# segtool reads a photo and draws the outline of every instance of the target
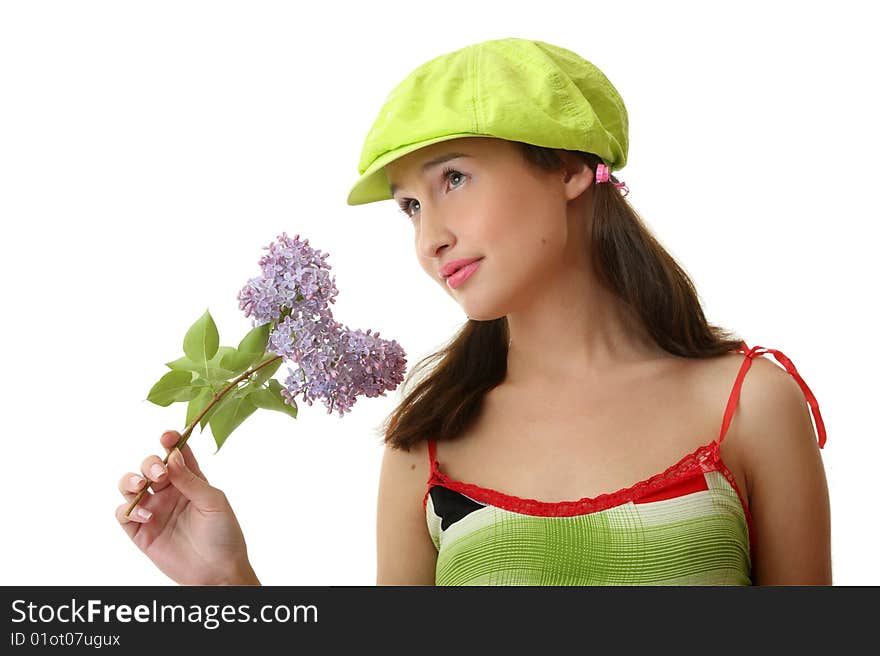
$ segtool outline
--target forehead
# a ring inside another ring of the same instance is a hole
[[[449,140],[430,145],[407,154],[385,166],[385,171],[390,184],[392,195],[402,186],[421,177],[433,166],[437,166],[443,162],[456,157],[467,157],[471,159],[481,159],[503,147],[505,142],[497,138],[485,137],[469,137]]]

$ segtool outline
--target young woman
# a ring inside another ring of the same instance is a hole
[[[568,50],[539,41],[500,39],[462,48],[422,64],[391,92],[365,142],[349,205],[394,199],[413,226],[415,255],[424,271],[458,302],[469,319],[447,347],[413,367],[403,388],[416,381],[385,426],[377,521],[378,584],[455,585],[614,585],[831,584],[829,496],[821,457],[825,434],[817,402],[792,363],[780,350],[753,346],[706,321],[692,282],[643,224],[610,171],[625,165],[628,143],[626,111],[618,92],[595,66]],[[126,473],[119,486],[126,499],[116,516],[134,541],[174,580],[192,583],[257,583],[236,520],[223,493],[207,483],[187,446],[183,466],[173,457],[163,479],[151,472],[162,459],[152,455],[141,464],[142,473],[155,481],[150,504],[157,516],[145,521],[123,513],[142,482]],[[168,449],[179,436],[170,431],[161,440]]]
[[[826,441],[817,402],[789,359],[781,351],[749,345],[705,320],[693,283],[643,224],[609,171],[625,165],[628,142],[626,109],[617,91],[595,66],[569,50],[539,41],[500,39],[472,45],[423,63],[391,92],[363,146],[359,179],[348,196],[350,205],[393,198],[413,225],[415,252],[422,269],[459,303],[469,320],[445,349],[422,361],[429,366],[388,421],[378,506],[378,583],[525,585],[818,584],[831,583],[829,499],[819,447]],[[759,356],[769,352],[784,368]],[[819,435],[814,433],[809,410],[814,411]],[[415,366],[404,388],[422,367]]]
[[[423,269],[459,303],[469,319],[434,368],[392,415],[381,475],[378,517],[378,582],[387,584],[616,585],[831,584],[829,499],[819,449],[804,396],[810,391],[782,352],[770,350],[788,370],[757,356],[769,351],[728,338],[705,321],[689,279],[648,233],[615,187],[595,183],[596,158],[557,150],[559,170],[537,165],[549,152],[499,139],[468,138],[438,143],[407,155],[387,167],[399,202],[413,223],[417,256]],[[466,279],[451,287],[441,270],[448,263],[480,257],[478,266]],[[421,172],[423,164],[450,151],[463,155]]]

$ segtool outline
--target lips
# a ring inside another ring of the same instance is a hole
[[[480,266],[482,260],[478,259],[465,266],[460,268],[446,279],[447,286],[452,289],[456,289],[462,285],[463,285]]]
[[[452,261],[442,266],[440,270],[440,274],[443,278],[447,278],[461,268],[479,260],[483,258],[468,258]]]

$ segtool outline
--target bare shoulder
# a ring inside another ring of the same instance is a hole
[[[427,445],[427,441],[421,441],[411,447],[408,451],[402,448],[395,448],[389,444],[385,444],[382,465],[383,470],[387,469],[396,476],[401,476],[411,484],[418,479],[417,485],[424,487],[430,473],[430,466]]]
[[[750,507],[753,520],[756,561],[753,565],[755,583],[763,585],[807,584],[831,585],[830,536],[830,511],[827,484],[817,436],[806,398],[796,379],[784,369],[765,357],[755,357],[741,387],[740,398],[734,422],[738,422],[737,437],[741,442],[749,486]]]
[[[793,449],[802,452],[818,452],[818,439],[813,427],[809,407],[803,392],[795,378],[785,370],[764,357],[754,357],[742,384],[736,417],[739,437],[747,447],[746,451],[751,454],[746,463],[748,471],[755,470],[769,458],[783,458]]]
[[[405,450],[386,443],[381,466],[379,496],[380,506],[384,502],[386,509],[393,503],[398,511],[403,511],[409,514],[418,514],[420,522],[425,523],[422,505],[430,472],[429,456],[426,441],[422,441]]]
[[[407,450],[385,446],[381,467],[377,505],[377,585],[434,585],[437,553],[429,533],[423,503],[430,471],[426,441],[422,441]]]
[[[812,425],[805,397],[796,380],[786,370],[764,357],[758,356],[752,358],[741,385],[735,413],[726,435],[724,445],[735,448],[748,475],[756,461],[762,460],[764,456],[783,452],[788,445],[785,440],[799,440],[802,446],[817,442],[814,432],[811,437],[802,429]],[[726,397],[731,393],[737,377],[747,357],[739,352],[727,354],[705,361],[695,380],[701,390],[705,390],[707,407],[716,407],[719,394]],[[783,426],[800,425],[800,432],[790,430],[780,431]],[[765,438],[768,434],[777,436],[770,439]]]

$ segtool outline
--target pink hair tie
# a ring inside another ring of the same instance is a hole
[[[596,174],[596,182],[601,183],[610,181],[610,171],[608,167],[601,163],[597,165]],[[629,190],[624,181],[611,183],[618,189],[623,191],[623,197],[628,194]]]

